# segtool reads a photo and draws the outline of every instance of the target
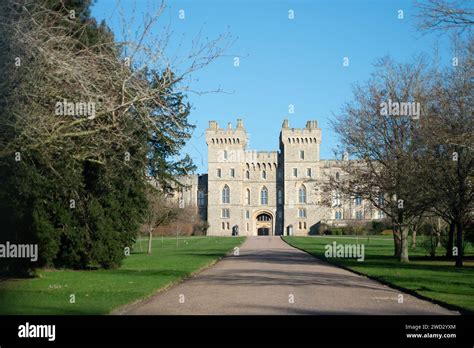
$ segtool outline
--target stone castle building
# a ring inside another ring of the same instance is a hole
[[[208,235],[231,235],[233,228],[237,227],[240,235],[305,235],[318,233],[318,226],[322,223],[333,225],[344,225],[351,222],[383,218],[383,214],[358,197],[343,200],[335,193],[332,206],[322,204],[320,190],[321,186],[328,174],[340,176],[336,160],[320,160],[321,129],[317,125],[317,121],[307,121],[305,128],[291,128],[287,119],[283,123],[279,139],[279,151],[254,151],[247,149],[248,135],[242,120],[238,119],[235,129],[230,122],[224,130],[214,121],[210,121],[206,134],[206,141],[208,148],[208,174],[191,176],[185,179],[188,189],[181,193],[181,200],[183,205],[196,205],[203,220],[207,220],[209,225]]]

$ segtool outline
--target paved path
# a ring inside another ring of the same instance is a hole
[[[288,245],[278,237],[249,237],[240,248],[240,255],[227,257],[211,267],[188,280],[137,304],[124,308],[119,314],[303,314],[422,314],[458,314],[439,306],[403,293],[404,303],[398,303],[399,291],[392,289],[377,282],[328,264]]]

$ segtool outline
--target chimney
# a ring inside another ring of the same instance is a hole
[[[316,129],[318,127],[317,124],[317,120],[314,120],[312,121],[313,127],[314,128]]]
[[[306,126],[307,129],[311,129],[312,127],[312,121],[307,121]]]
[[[228,122],[227,127],[228,130],[232,130],[232,123],[230,122]]]
[[[283,122],[282,128],[289,128],[289,124],[288,119],[285,119]]]
[[[237,119],[237,128],[242,128],[244,127],[243,122],[243,120],[241,119]]]
[[[209,129],[217,129],[218,127],[217,122],[215,121],[209,121]]]

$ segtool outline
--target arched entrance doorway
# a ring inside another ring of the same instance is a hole
[[[271,215],[267,213],[261,213],[257,215],[256,220],[256,224],[257,234],[258,236],[262,236],[273,235],[273,219]]]

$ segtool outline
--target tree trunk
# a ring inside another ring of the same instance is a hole
[[[152,251],[152,229],[150,229],[149,232],[148,250],[148,254],[150,255]]]
[[[394,256],[398,258],[400,257],[401,253],[401,239],[399,227],[400,226],[394,225],[393,229],[394,247]]]
[[[453,244],[455,227],[455,223],[453,222],[451,222],[449,226],[448,242],[447,243],[446,257],[451,259],[453,256]]]
[[[415,249],[416,249],[416,233],[417,233],[415,228],[413,229],[412,238],[412,248]]]
[[[400,262],[409,262],[408,245],[408,228],[406,227],[401,227],[401,236],[400,255]]]
[[[463,265],[463,234],[462,236],[463,230],[462,221],[458,220],[456,223],[456,239],[457,253],[455,266],[458,267],[462,267]]]

